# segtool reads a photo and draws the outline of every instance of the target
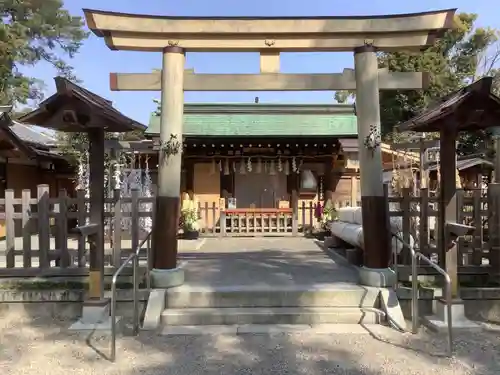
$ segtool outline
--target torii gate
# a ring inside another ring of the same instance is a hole
[[[361,284],[386,287],[394,280],[388,268],[390,257],[389,238],[380,234],[387,232],[387,213],[383,190],[382,161],[380,147],[380,122],[379,89],[417,89],[425,87],[427,75],[420,73],[392,73],[378,69],[376,51],[420,50],[433,44],[453,23],[455,9],[413,14],[380,16],[283,18],[269,17],[181,17],[138,15],[84,9],[88,27],[98,36],[103,38],[110,49],[158,52],[163,53],[163,67],[161,72],[145,74],[110,74],[111,90],[161,90],[161,119],[160,138],[163,149],[160,153],[158,188],[153,239],[153,274],[156,287],[169,287],[183,283],[183,273],[177,264],[177,228],[180,199],[181,152],[184,91],[219,91],[356,90],[361,190],[364,236],[364,266],[360,275]],[[185,52],[224,52],[260,52],[260,75],[216,74],[196,74],[185,70]],[[355,71],[347,70],[340,74],[278,74],[280,52],[309,52],[313,51],[327,52],[354,51]]]

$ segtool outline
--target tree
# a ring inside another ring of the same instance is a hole
[[[388,53],[382,53],[378,55],[379,67],[401,72],[421,71],[430,73],[430,86],[425,90],[381,91],[380,96],[382,134],[386,139],[395,137],[392,133],[394,126],[413,117],[435,100],[456,90],[485,75],[497,75],[499,82],[500,78],[496,69],[500,53],[492,53],[492,48],[496,46],[499,35],[498,31],[490,28],[475,28],[474,23],[477,18],[477,14],[460,13],[455,18],[455,28],[449,31],[433,46],[423,52],[417,53],[400,52]],[[488,134],[484,132],[473,135],[469,134],[462,139],[462,153],[466,153],[489,142]],[[340,102],[345,101],[353,93],[338,92],[335,97]]]
[[[40,62],[44,61],[55,67],[59,74],[73,80],[76,79],[72,67],[66,62],[66,58],[73,58],[89,34],[83,29],[84,23],[81,17],[70,15],[68,11],[64,9],[62,0],[1,0],[0,8],[0,104],[26,104],[31,100],[38,100],[42,98],[43,82],[33,77],[28,76],[21,72],[20,68],[24,66],[33,66]]]
[[[57,132],[56,136],[58,145],[59,152],[67,157],[71,164],[76,165],[78,164],[81,154],[84,150],[88,149],[88,138],[86,133],[79,132],[75,133]],[[118,134],[118,140],[125,141],[135,141],[144,139],[144,133],[141,129]],[[113,139],[113,133],[106,132],[105,135],[105,139]],[[105,160],[105,164],[108,165],[108,158],[106,154]]]

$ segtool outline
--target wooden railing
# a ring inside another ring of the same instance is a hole
[[[200,224],[200,231],[202,235],[213,236],[235,236],[273,234],[287,234],[296,235],[312,230],[318,223],[316,216],[317,203],[312,201],[308,202],[303,201],[298,205],[296,215],[291,208],[262,209],[256,208],[222,209],[217,206],[215,202],[199,202]],[[350,205],[350,201],[336,201],[334,205],[338,208]]]
[[[466,275],[475,275],[498,274],[500,270],[500,246],[498,213],[500,193],[500,185],[491,184],[487,191],[479,189],[467,190],[457,190],[457,223],[475,226],[474,234],[458,238],[458,266],[459,274]],[[401,197],[389,197],[389,216],[393,218],[400,218],[402,237],[406,243],[410,243],[410,235],[416,239],[416,249],[424,254],[440,265],[444,266],[444,254],[440,254],[437,245],[437,226],[439,214],[439,198],[430,194],[427,189],[419,190],[417,197],[413,195],[411,189],[403,189]],[[410,274],[411,256],[408,249],[404,248],[398,256],[398,264],[402,265],[398,273],[400,278],[407,281]],[[418,274],[434,273],[429,267],[421,267]]]

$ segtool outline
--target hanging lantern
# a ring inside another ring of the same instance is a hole
[[[302,172],[301,179],[301,187],[304,189],[313,190],[311,189],[316,189],[317,185],[317,181],[313,173],[309,170],[307,169]]]
[[[226,158],[224,165],[224,175],[228,175],[230,174],[229,167],[229,163],[227,159]]]
[[[241,175],[245,175],[246,173],[246,169],[244,159],[241,159],[240,164],[239,172]]]
[[[271,160],[270,163],[269,170],[269,174],[272,175],[276,175],[275,166],[274,160]]]
[[[290,173],[290,167],[289,162],[290,161],[286,160],[284,166],[284,172],[286,176],[287,174],[287,177]]]
[[[262,173],[262,162],[260,158],[259,157],[257,164],[256,173]]]

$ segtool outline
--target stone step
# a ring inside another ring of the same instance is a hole
[[[215,335],[230,335],[253,334],[269,334],[292,333],[327,334],[371,334],[375,333],[379,334],[383,334],[392,328],[377,324],[319,324],[311,325],[295,324],[289,325],[277,324],[255,325],[251,324],[249,325],[234,325],[174,326],[165,326],[159,331],[160,335],[173,336],[185,335],[190,336]]]
[[[253,308],[200,308],[168,309],[164,310],[161,316],[161,321],[164,326],[184,326],[217,325],[238,325],[293,324],[311,325],[316,324],[375,324],[380,322],[379,314],[375,311],[353,307],[313,307],[309,308],[297,307],[276,307],[272,308],[258,307]]]
[[[344,284],[336,286],[313,286],[273,287],[240,286],[211,288],[181,287],[169,289],[166,295],[165,306],[170,309],[196,308],[279,307],[377,307],[379,291],[375,288],[367,288],[352,284]]]

